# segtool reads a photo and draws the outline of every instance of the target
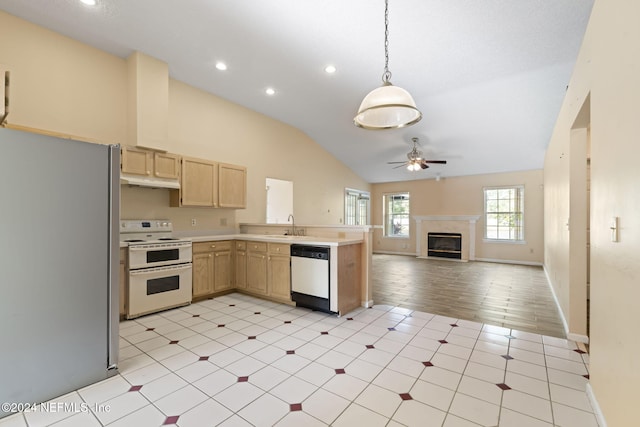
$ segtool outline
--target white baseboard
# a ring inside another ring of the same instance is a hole
[[[498,263],[511,264],[524,265],[539,266],[543,266],[543,264],[539,262],[524,261],[514,260],[494,259],[486,258],[475,258],[475,261],[487,262]]]
[[[589,344],[589,337],[585,335],[575,334],[570,332],[568,324],[565,317],[558,299],[547,269],[543,264],[543,269],[547,282],[552,294],[555,303],[561,318],[567,339],[574,341]]]
[[[596,398],[590,383],[586,383],[586,393],[595,415],[599,427],[607,427],[607,424],[603,414],[599,405]]]
[[[377,250],[372,252],[374,253],[372,254],[382,254],[397,255],[416,256],[417,254],[418,253],[404,252],[385,251],[381,251]]]
[[[362,307],[368,308],[373,307],[374,303],[373,300],[369,300],[367,301],[363,301],[361,304]]]

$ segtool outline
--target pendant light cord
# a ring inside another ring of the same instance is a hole
[[[389,30],[388,29],[389,23],[388,0],[385,0],[385,45],[384,43],[385,49],[385,63],[384,72],[382,78],[384,84],[390,83],[391,73],[388,66],[389,60],[389,39],[388,41]]]

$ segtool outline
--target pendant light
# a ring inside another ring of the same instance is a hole
[[[354,121],[355,125],[365,129],[376,130],[400,128],[415,124],[422,118],[422,114],[417,108],[412,96],[405,90],[390,83],[391,73],[388,68],[389,56],[388,27],[389,23],[388,14],[388,0],[385,0],[385,63],[384,72],[382,78],[383,85],[370,92],[363,100]]]

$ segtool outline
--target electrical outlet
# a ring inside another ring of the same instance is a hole
[[[192,219],[191,220],[191,224],[192,226],[196,226],[197,222],[195,218],[194,218]]]

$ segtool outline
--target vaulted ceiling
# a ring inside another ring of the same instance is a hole
[[[354,127],[353,118],[365,94],[380,85],[384,64],[384,0],[100,0],[91,8],[76,0],[0,0],[0,9],[123,58],[136,50],[168,62],[171,77],[299,128],[368,182],[380,182],[501,172],[542,168],[545,152],[580,46],[594,0],[389,0],[389,64],[393,84],[410,91],[423,115],[421,122],[399,130],[371,131]],[[412,146],[411,137],[419,137],[421,149],[427,158],[448,160],[448,164],[413,172],[386,163],[405,159]],[[219,60],[227,64],[226,72],[214,67]],[[337,68],[332,75],[323,70],[329,63]],[[268,86],[276,91],[271,97],[264,93]]]

